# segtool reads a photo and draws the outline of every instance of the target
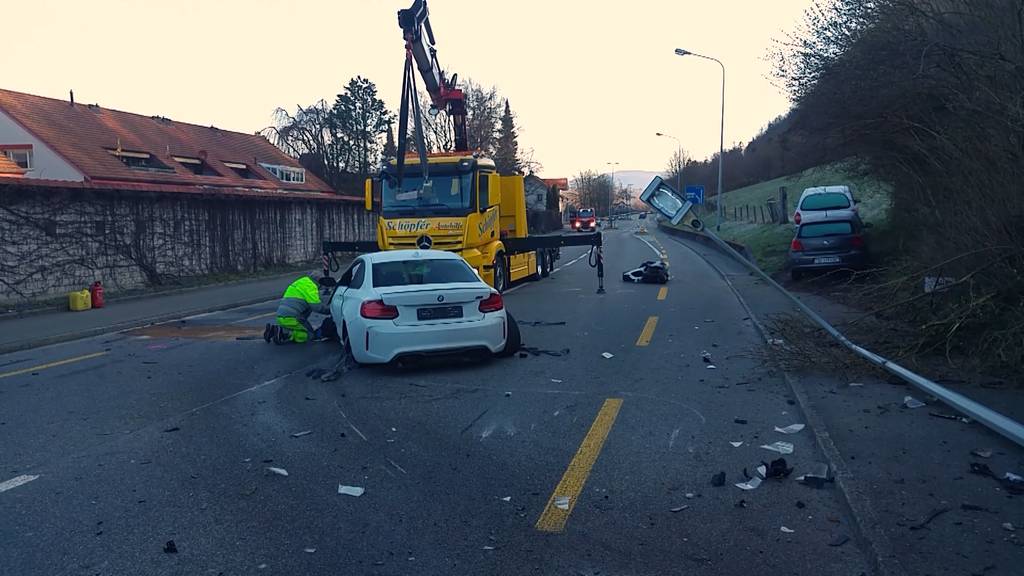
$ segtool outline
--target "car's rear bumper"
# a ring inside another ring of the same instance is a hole
[[[463,351],[469,352],[486,350],[492,353],[499,353],[504,348],[506,329],[506,315],[501,313],[490,313],[481,321],[408,326],[397,326],[388,321],[372,322],[360,342],[354,339],[351,343],[353,356],[359,363],[388,363],[399,357],[456,354]]]
[[[846,268],[855,269],[863,269],[867,264],[867,254],[862,251],[851,251],[842,253],[790,253],[788,261],[790,269],[804,271]],[[838,259],[838,261],[825,261],[821,259]]]

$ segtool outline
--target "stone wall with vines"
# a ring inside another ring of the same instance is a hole
[[[360,203],[281,198],[277,199],[135,192],[101,192],[0,183],[0,303],[20,303],[63,295],[100,279],[108,289],[128,289],[169,284],[179,280],[213,274],[255,272],[272,267],[318,260],[322,239],[363,240],[374,238],[374,215],[365,211]]]

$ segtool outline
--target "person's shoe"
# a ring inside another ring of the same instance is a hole
[[[290,334],[280,326],[274,326],[274,332],[273,339],[275,344],[284,344],[290,340]]]
[[[265,327],[263,334],[263,338],[265,342],[270,343],[274,335],[274,328],[277,326],[267,323]]]

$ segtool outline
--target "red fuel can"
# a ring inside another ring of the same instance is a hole
[[[100,281],[95,281],[90,288],[90,292],[93,308],[102,308],[104,305],[104,290]]]

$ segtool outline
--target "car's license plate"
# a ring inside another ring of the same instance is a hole
[[[417,318],[421,321],[442,319],[463,318],[463,310],[462,306],[447,306],[445,307],[430,307],[417,309]]]
[[[814,264],[827,264],[840,263],[841,259],[838,257],[818,257],[814,259]]]

